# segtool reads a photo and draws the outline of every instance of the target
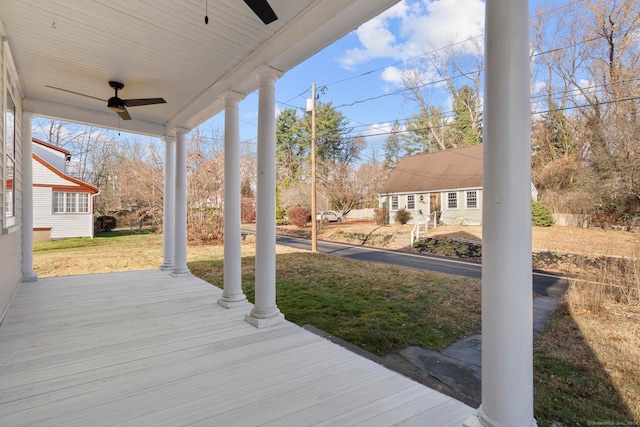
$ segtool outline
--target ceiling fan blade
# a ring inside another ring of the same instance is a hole
[[[137,106],[150,105],[166,103],[166,101],[162,98],[147,98],[145,99],[128,99],[122,100],[122,102],[125,106],[132,107]]]
[[[89,98],[101,101],[103,102],[107,102],[107,100],[84,94],[73,91],[66,89],[61,88],[48,85],[44,86],[50,88],[69,93]]]
[[[269,4],[267,0],[243,0],[262,21],[266,25],[278,19],[275,13]]]
[[[117,113],[123,121],[124,120],[131,120],[131,117],[128,112],[126,108],[126,107],[123,106],[121,110],[117,111]]]

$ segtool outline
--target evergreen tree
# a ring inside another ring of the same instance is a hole
[[[470,87],[465,85],[458,90],[454,96],[454,106],[455,118],[454,122],[455,136],[455,141],[454,145],[458,147],[469,146],[479,144],[482,140],[482,130],[479,122],[480,114],[480,104],[477,93]]]
[[[348,126],[348,120],[343,113],[334,108],[331,102],[327,103],[317,103],[316,108],[316,154],[319,161],[341,162],[353,159],[355,154],[353,149],[354,145],[351,137],[347,136],[354,130]],[[301,126],[305,134],[305,141],[310,145],[311,135],[311,114],[302,117]]]
[[[402,149],[399,132],[401,128],[400,123],[396,119],[392,128],[390,135],[386,138],[384,146],[384,158],[383,167],[386,169],[391,169],[395,167],[395,166],[402,156]]]
[[[281,111],[276,123],[276,152],[277,160],[278,182],[283,184],[285,188],[289,186],[291,182],[296,181],[299,177],[301,165],[308,156],[308,144],[302,134],[302,129],[300,124],[300,120],[297,116],[295,109],[288,108]]]

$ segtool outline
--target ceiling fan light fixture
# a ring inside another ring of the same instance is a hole
[[[124,105],[122,104],[120,99],[115,97],[113,97],[108,100],[108,108],[115,112],[119,113],[122,112],[126,111]]]

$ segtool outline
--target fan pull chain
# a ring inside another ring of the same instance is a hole
[[[208,0],[205,0],[205,17],[204,22],[205,20],[205,25],[208,25],[209,18],[208,17]]]

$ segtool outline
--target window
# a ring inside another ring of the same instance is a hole
[[[5,168],[4,172],[5,180],[5,208],[4,213],[7,218],[15,217],[15,187],[14,183],[15,173],[15,150],[16,146],[15,141],[15,106],[11,92],[7,88],[6,95],[6,104],[4,117],[5,133],[4,138]]]
[[[398,210],[398,196],[392,196],[391,205],[391,210],[394,211]]]
[[[458,196],[457,192],[451,192],[447,193],[447,208],[450,209],[457,209],[458,207]]]
[[[89,211],[89,194],[85,193],[78,193],[78,212],[88,213]]]
[[[89,213],[89,195],[86,193],[72,193],[54,192],[52,200],[52,209],[53,213]]]
[[[466,208],[469,209],[476,209],[478,208],[478,204],[477,191],[467,191],[466,194]]]
[[[407,209],[410,210],[415,210],[415,195],[407,195]]]
[[[53,213],[61,213],[65,212],[65,193],[61,193],[55,192],[53,194]]]

